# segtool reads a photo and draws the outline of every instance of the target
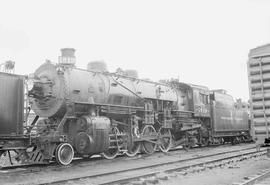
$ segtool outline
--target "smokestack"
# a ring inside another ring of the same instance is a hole
[[[71,66],[71,67],[75,66],[76,60],[75,53],[75,49],[73,48],[62,48],[61,51],[61,56],[59,56],[59,64],[64,65]]]

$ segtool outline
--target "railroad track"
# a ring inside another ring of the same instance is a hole
[[[19,168],[22,170],[25,170],[27,168],[44,167],[48,167],[57,165],[58,166],[59,166],[56,161],[53,161],[48,164],[17,164],[5,166],[0,166],[0,174],[1,176],[1,171],[10,170],[14,169]],[[72,163],[78,164],[84,162],[95,160],[102,160],[103,158],[99,155],[98,154],[93,157],[92,155],[91,158],[82,158],[78,157],[73,159]],[[176,147],[171,149],[170,152],[182,150],[186,150],[184,148],[180,148]],[[128,157],[123,154],[119,154],[116,158],[117,158]],[[191,149],[195,149],[198,147],[193,147],[195,148],[191,148]],[[158,152],[162,152],[160,151],[155,151]],[[210,147],[214,147],[216,146],[212,146]],[[18,170],[13,170],[16,171]],[[202,148],[201,146],[200,148]]]
[[[265,150],[257,152],[254,148],[252,149],[248,149],[241,151],[238,150],[224,153],[219,153],[205,156],[201,156],[196,158],[192,158],[184,160],[173,161],[165,163],[155,164],[142,167],[133,168],[114,171],[101,174],[92,175],[84,176],[73,178],[69,178],[61,180],[52,181],[44,183],[40,183],[39,185],[48,184],[59,184],[72,183],[76,184],[76,181],[80,181],[91,182],[91,184],[107,185],[114,184],[120,184],[124,183],[141,178],[147,178],[145,177],[155,176],[162,173],[169,173],[175,171],[179,171],[194,167],[201,166],[222,161],[245,156],[263,155],[267,152]]]
[[[254,155],[262,155],[266,153],[266,150],[258,152],[253,147],[252,149],[234,150],[232,151],[216,153],[211,155],[207,155],[196,157],[192,157],[187,159],[177,160],[172,160],[168,162],[156,163],[157,164],[148,165],[126,168],[126,167],[118,169],[106,169],[105,165],[103,170],[98,173],[91,173],[91,172],[78,175],[75,177],[69,177],[71,178],[63,177],[60,179],[44,180],[40,182],[36,182],[32,184],[64,184],[68,182],[74,182],[75,185],[77,181],[85,181],[92,184],[117,184],[141,178],[146,177],[154,176],[161,173],[167,173],[182,170],[193,167],[200,166],[231,159],[239,157]]]
[[[85,180],[91,182],[91,184],[110,184],[142,177],[153,176],[161,172],[168,172],[177,170],[181,170],[192,167],[208,164],[219,161],[233,158],[239,156],[244,156],[249,154],[256,155],[265,153],[265,151],[258,153],[256,151],[254,145],[243,146],[227,147],[218,147],[214,149],[214,151],[206,149],[196,151],[192,150],[188,153],[184,153],[187,157],[179,156],[179,152],[171,152],[167,154],[157,154],[158,157],[143,155],[137,158],[119,158],[115,160],[93,161],[85,163],[74,163],[70,166],[66,167],[55,166],[36,168],[24,169],[24,171],[17,171],[10,173],[4,173],[0,174],[0,182],[4,182],[4,184],[27,184],[31,181],[31,184],[63,184],[69,181]],[[77,173],[72,174],[67,178],[68,171],[73,171]],[[53,178],[45,180],[49,174],[53,174]],[[110,178],[117,182],[113,182]],[[105,178],[108,181],[104,182]],[[41,175],[44,170],[43,176]],[[194,153],[197,155],[194,157]],[[99,170],[97,166],[100,166]],[[27,182],[27,178],[30,180]],[[122,178],[127,177],[129,178]]]
[[[40,167],[49,168],[53,168],[57,167],[58,168],[62,168],[54,161],[47,164],[18,164],[0,167],[0,175],[6,173],[11,173],[15,172],[17,173],[20,171],[26,171],[29,169],[30,172],[40,171],[39,170]],[[82,164],[80,163],[90,162],[98,160],[103,160],[103,158],[99,155],[95,155],[94,157],[88,158],[75,158],[72,163],[73,165]],[[227,144],[223,145],[215,145],[200,147],[195,147],[188,149],[188,151],[190,151],[207,148],[216,148],[220,147],[233,146],[230,144]],[[187,149],[177,147],[176,148],[172,148],[170,151],[170,153],[179,151],[184,150],[186,150]],[[118,155],[117,158],[128,158],[127,156],[123,155]],[[132,158],[136,160],[136,156]],[[159,152],[163,153],[161,151],[157,151],[155,152]],[[247,144],[241,144],[244,145],[249,145]]]
[[[270,183],[270,170],[264,170],[259,173],[255,175],[248,177],[246,177],[243,181],[235,183],[232,184],[235,185],[269,185]]]

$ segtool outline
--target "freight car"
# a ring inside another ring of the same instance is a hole
[[[26,150],[29,145],[29,137],[24,134],[24,130],[23,125],[25,116],[24,115],[24,104],[25,76],[11,74],[5,73],[0,72],[0,131],[0,156],[7,151],[10,156],[9,150]]]
[[[270,130],[269,124],[270,120],[270,82],[269,84],[270,78],[270,45],[269,44],[252,49],[249,54],[249,59],[247,63],[248,72],[249,86],[249,90],[251,109],[251,122],[253,130],[252,135],[253,139],[256,140],[257,145],[269,145],[270,142],[270,138],[269,134]]]
[[[223,91],[211,91],[206,87],[183,83],[175,80],[160,83],[139,79],[133,71],[124,71],[120,70],[116,73],[108,73],[105,63],[99,62],[90,63],[87,70],[76,68],[75,63],[76,59],[74,54],[75,50],[71,48],[64,48],[57,64],[48,61],[42,65],[35,71],[33,79],[34,83],[33,88],[27,93],[31,100],[31,107],[37,116],[25,132],[19,131],[25,139],[21,144],[24,148],[16,148],[14,141],[2,139],[1,151],[15,150],[17,154],[17,159],[24,162],[43,163],[55,159],[59,164],[66,165],[70,163],[74,156],[89,157],[94,154],[100,154],[109,160],[121,153],[134,157],[140,151],[150,154],[154,153],[158,148],[164,152],[168,152],[171,147],[180,145],[187,147],[198,145],[219,144],[227,141],[232,142],[244,140],[248,137],[249,129],[246,110],[236,107],[232,98]],[[8,130],[11,135],[11,130]]]

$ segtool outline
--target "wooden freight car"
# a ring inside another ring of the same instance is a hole
[[[250,50],[249,57],[247,64],[249,85],[250,103],[250,107],[251,109],[250,114],[251,118],[252,134],[254,140],[256,141],[257,145],[264,145],[270,143],[270,43]]]

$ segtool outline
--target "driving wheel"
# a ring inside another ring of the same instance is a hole
[[[118,140],[117,135],[121,134],[120,133],[117,127],[113,127],[110,134],[110,142],[109,140],[110,145],[108,149],[108,150],[104,151],[106,152],[101,153],[102,156],[107,159],[112,159],[116,157],[119,153],[118,144]]]
[[[155,152],[157,145],[156,140],[151,139],[151,137],[153,137],[157,136],[157,134],[155,128],[151,125],[145,125],[142,132],[143,137],[150,137],[149,141],[143,141],[142,144],[142,148],[143,152],[147,153],[148,154],[153,154]]]
[[[162,128],[162,126],[159,130],[160,142],[159,149],[163,152],[168,152],[170,150],[172,141],[172,138],[170,130],[167,128]]]

